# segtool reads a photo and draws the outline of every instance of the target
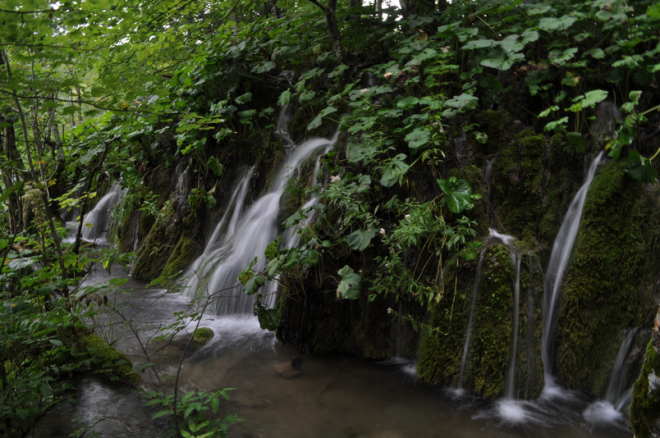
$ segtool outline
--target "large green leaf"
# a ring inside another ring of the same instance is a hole
[[[281,311],[276,308],[270,309],[265,305],[257,300],[255,303],[254,309],[260,324],[261,329],[266,330],[272,331],[276,330],[279,324],[281,317]]]
[[[446,105],[453,108],[467,110],[471,109],[476,108],[478,102],[478,98],[470,94],[464,93],[463,94],[456,96],[450,99],[445,102]]]
[[[428,143],[430,139],[431,135],[430,131],[422,126],[416,128],[410,133],[405,137],[405,141],[407,141],[410,148],[414,150]]]
[[[350,299],[355,299],[359,297],[361,279],[360,275],[355,273],[352,268],[347,265],[338,271],[338,273],[342,279],[337,288],[337,298]]]
[[[403,177],[407,172],[410,166],[403,161],[407,158],[405,154],[399,154],[388,162],[384,168],[382,176],[380,180],[381,185],[386,187],[390,187],[399,181],[403,180]]]
[[[558,18],[547,17],[543,18],[539,21],[539,28],[546,31],[550,32],[561,31],[569,29],[577,20],[577,18],[566,15]]]
[[[307,128],[308,130],[312,130],[320,126],[322,122],[323,117],[327,116],[329,114],[333,113],[337,111],[337,109],[331,106],[324,108],[308,125]]]
[[[460,180],[452,177],[447,180],[439,179],[437,181],[441,189],[446,195],[443,199],[445,203],[452,212],[456,213],[473,208],[472,200],[473,196],[471,186],[464,180]]]
[[[627,175],[636,180],[646,183],[657,182],[658,175],[650,160],[641,156],[636,150],[630,150],[629,155],[629,167],[624,171]]]
[[[367,248],[369,244],[373,238],[376,234],[376,230],[371,228],[366,229],[368,230],[358,230],[345,237],[345,239],[348,245],[353,249],[358,251],[362,251]]]

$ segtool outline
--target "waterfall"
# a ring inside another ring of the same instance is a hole
[[[520,291],[520,276],[522,255],[510,249],[510,254],[513,265],[515,268],[515,278],[513,288],[514,300],[513,311],[512,338],[510,350],[510,356],[507,368],[507,373],[505,381],[505,399],[514,399],[515,385],[515,366],[517,350],[519,323]]]
[[[82,235],[83,239],[92,241],[101,238],[108,232],[110,225],[110,216],[112,210],[121,198],[122,194],[121,188],[119,184],[115,182],[111,186],[110,190],[85,217],[83,225]]]
[[[281,166],[268,192],[249,207],[245,213],[236,205],[230,222],[219,249],[215,250],[209,247],[217,243],[225,217],[218,225],[204,255],[193,264],[196,270],[184,287],[184,292],[187,296],[194,297],[203,294],[219,294],[215,307],[216,314],[244,314],[253,312],[254,298],[243,293],[236,279],[239,273],[256,257],[258,261],[252,268],[260,272],[265,266],[264,252],[269,243],[277,237],[278,229],[277,219],[280,200],[289,179],[298,172],[301,165],[315,152],[321,149],[326,150],[333,147],[337,138],[337,134],[331,139],[313,139],[297,146],[293,145],[292,150]]]
[[[534,297],[532,261],[532,257],[531,253],[528,253],[528,261],[529,277],[527,301],[527,317],[526,336],[527,358],[527,377],[525,397],[529,397],[534,373],[535,363],[534,337],[535,317]]]
[[[467,356],[469,349],[473,324],[474,315],[476,307],[477,299],[483,266],[483,263],[485,255],[485,250],[482,250],[478,263],[474,286],[473,287],[473,294],[470,312],[469,314],[467,331],[464,343],[459,375],[458,387],[462,389]]]
[[[231,237],[234,233],[243,208],[248,191],[249,183],[253,173],[254,167],[251,167],[242,174],[235,186],[224,213],[214,230],[204,250],[203,254],[196,259],[188,269],[184,276],[187,280],[183,287],[187,296],[194,297],[205,284],[204,279],[208,279],[210,273],[221,259],[221,255],[225,252],[225,247]],[[229,225],[224,227],[230,212],[232,215]]]
[[[625,394],[625,361],[637,331],[636,329],[627,330],[621,344],[616,357],[613,368],[605,398],[605,400],[613,405],[617,405],[619,401]]]
[[[588,189],[593,179],[598,165],[603,155],[602,151],[594,160],[591,165],[588,174],[584,183],[575,196],[570,205],[554,243],[544,281],[543,318],[542,355],[546,390],[555,386],[553,372],[555,348],[553,337],[557,321],[559,295],[565,270],[567,266],[576,238]]]
[[[625,379],[626,371],[625,362],[636,333],[637,329],[631,329],[626,331],[618,351],[614,364],[608,385],[607,391],[604,400],[598,400],[589,405],[583,412],[583,417],[588,421],[592,423],[606,423],[625,422],[622,410],[630,401],[632,397],[632,387],[625,391]]]

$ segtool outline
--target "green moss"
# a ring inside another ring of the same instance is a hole
[[[203,345],[207,343],[214,335],[214,333],[212,329],[204,327],[196,329],[193,335],[193,341],[198,345]]]
[[[657,255],[660,238],[660,210],[657,204],[657,188],[634,181],[623,174],[626,162],[613,162],[595,176],[585,203],[580,230],[563,287],[557,335],[557,366],[560,378],[569,387],[600,395],[605,392],[618,345],[612,340],[626,328],[649,326],[655,311],[653,286],[655,282],[653,275],[658,269]]]
[[[479,130],[488,134],[488,141],[484,144],[475,142],[474,146],[476,151],[480,152],[487,156],[495,154],[510,143],[516,133],[521,129],[519,124],[515,123],[513,118],[509,114],[499,111],[488,110],[480,112],[476,116],[476,121],[480,126]]]
[[[109,345],[101,338],[94,334],[88,334],[81,338],[80,343],[81,347],[91,356],[93,362],[100,367],[97,372],[109,375],[111,378],[114,377],[133,385],[139,385],[143,379],[133,370],[133,366],[130,360],[123,354]]]
[[[165,204],[166,206],[157,219],[146,238],[146,240],[139,254],[132,271],[132,276],[137,279],[149,281],[153,280],[159,277],[168,261],[173,250],[180,237],[181,233],[179,225],[176,221],[175,209],[167,207],[170,204]]]
[[[633,398],[630,407],[630,421],[635,437],[640,438],[650,438],[657,435],[658,427],[660,420],[660,391],[657,389],[652,391],[649,384],[649,376],[653,375],[660,376],[660,356],[653,346],[652,339],[648,344],[641,372],[633,387]]]
[[[164,277],[169,277],[175,275],[186,267],[194,258],[198,252],[199,246],[197,243],[185,236],[182,236],[177,243],[160,275]]]

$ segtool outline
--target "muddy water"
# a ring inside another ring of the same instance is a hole
[[[452,391],[426,387],[415,382],[413,364],[400,359],[377,363],[343,355],[305,356],[299,376],[279,373],[295,354],[294,350],[278,344],[271,333],[262,331],[254,318],[206,316],[200,325],[213,329],[215,335],[207,345],[189,352],[184,362],[180,384],[184,392],[197,389],[210,392],[226,388],[238,388],[230,392],[231,400],[220,406],[225,414],[234,413],[245,421],[230,428],[229,438],[342,438],[445,437],[449,438],[518,437],[628,437],[632,435],[624,423],[587,424],[581,415],[589,401],[576,394],[563,394],[554,399],[529,403],[507,404],[488,402]],[[131,390],[98,377],[85,377],[76,381],[78,403],[64,403],[53,410],[39,423],[35,437],[63,437],[85,424],[100,437],[164,437],[170,425],[166,420],[149,420],[156,410],[142,407],[143,401]],[[175,321],[174,312],[190,310],[184,297],[161,290],[145,288],[145,284],[132,280],[121,291],[110,295],[126,319],[130,320],[144,343],[161,328]],[[149,369],[143,374],[146,385],[170,391],[181,353],[191,329],[168,342],[150,342],[150,355],[160,348],[155,360],[162,384]],[[109,339],[118,339],[117,345],[137,365],[147,362],[135,337],[117,316],[105,315],[95,321],[97,333]],[[87,282],[94,283],[108,279],[108,273],[96,272]],[[114,267],[113,276],[125,276],[120,267]]]

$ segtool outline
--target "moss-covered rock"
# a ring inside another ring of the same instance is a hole
[[[624,175],[625,162],[611,162],[596,175],[589,190],[584,207],[580,229],[562,291],[557,334],[557,369],[560,380],[568,387],[585,391],[595,395],[602,395],[606,389],[620,338],[618,334],[631,327],[648,327],[653,319],[658,291],[656,273],[659,267],[658,252],[660,248],[660,209],[657,185],[644,185]]]
[[[80,346],[86,354],[89,354],[93,362],[97,367],[96,372],[107,375],[112,378],[117,378],[120,380],[133,385],[139,385],[142,381],[141,377],[137,373],[133,371],[133,366],[130,360],[123,354],[109,345],[101,338],[94,334],[87,334],[80,339]]]
[[[199,346],[206,344],[214,335],[214,333],[212,329],[205,327],[201,327],[196,329],[193,335],[193,342]]]
[[[180,271],[186,268],[198,253],[201,246],[183,234],[174,248],[167,261],[167,262],[160,275],[167,278],[176,274]]]
[[[132,276],[137,279],[148,281],[158,278],[161,274],[169,259],[181,235],[180,223],[176,219],[175,209],[167,202],[150,231],[134,265],[132,272]]]
[[[660,436],[660,345],[657,341],[659,336],[657,323],[654,330],[654,338],[648,343],[641,372],[633,387],[633,396],[629,411],[630,415],[630,421],[634,434],[636,438],[648,438]]]

